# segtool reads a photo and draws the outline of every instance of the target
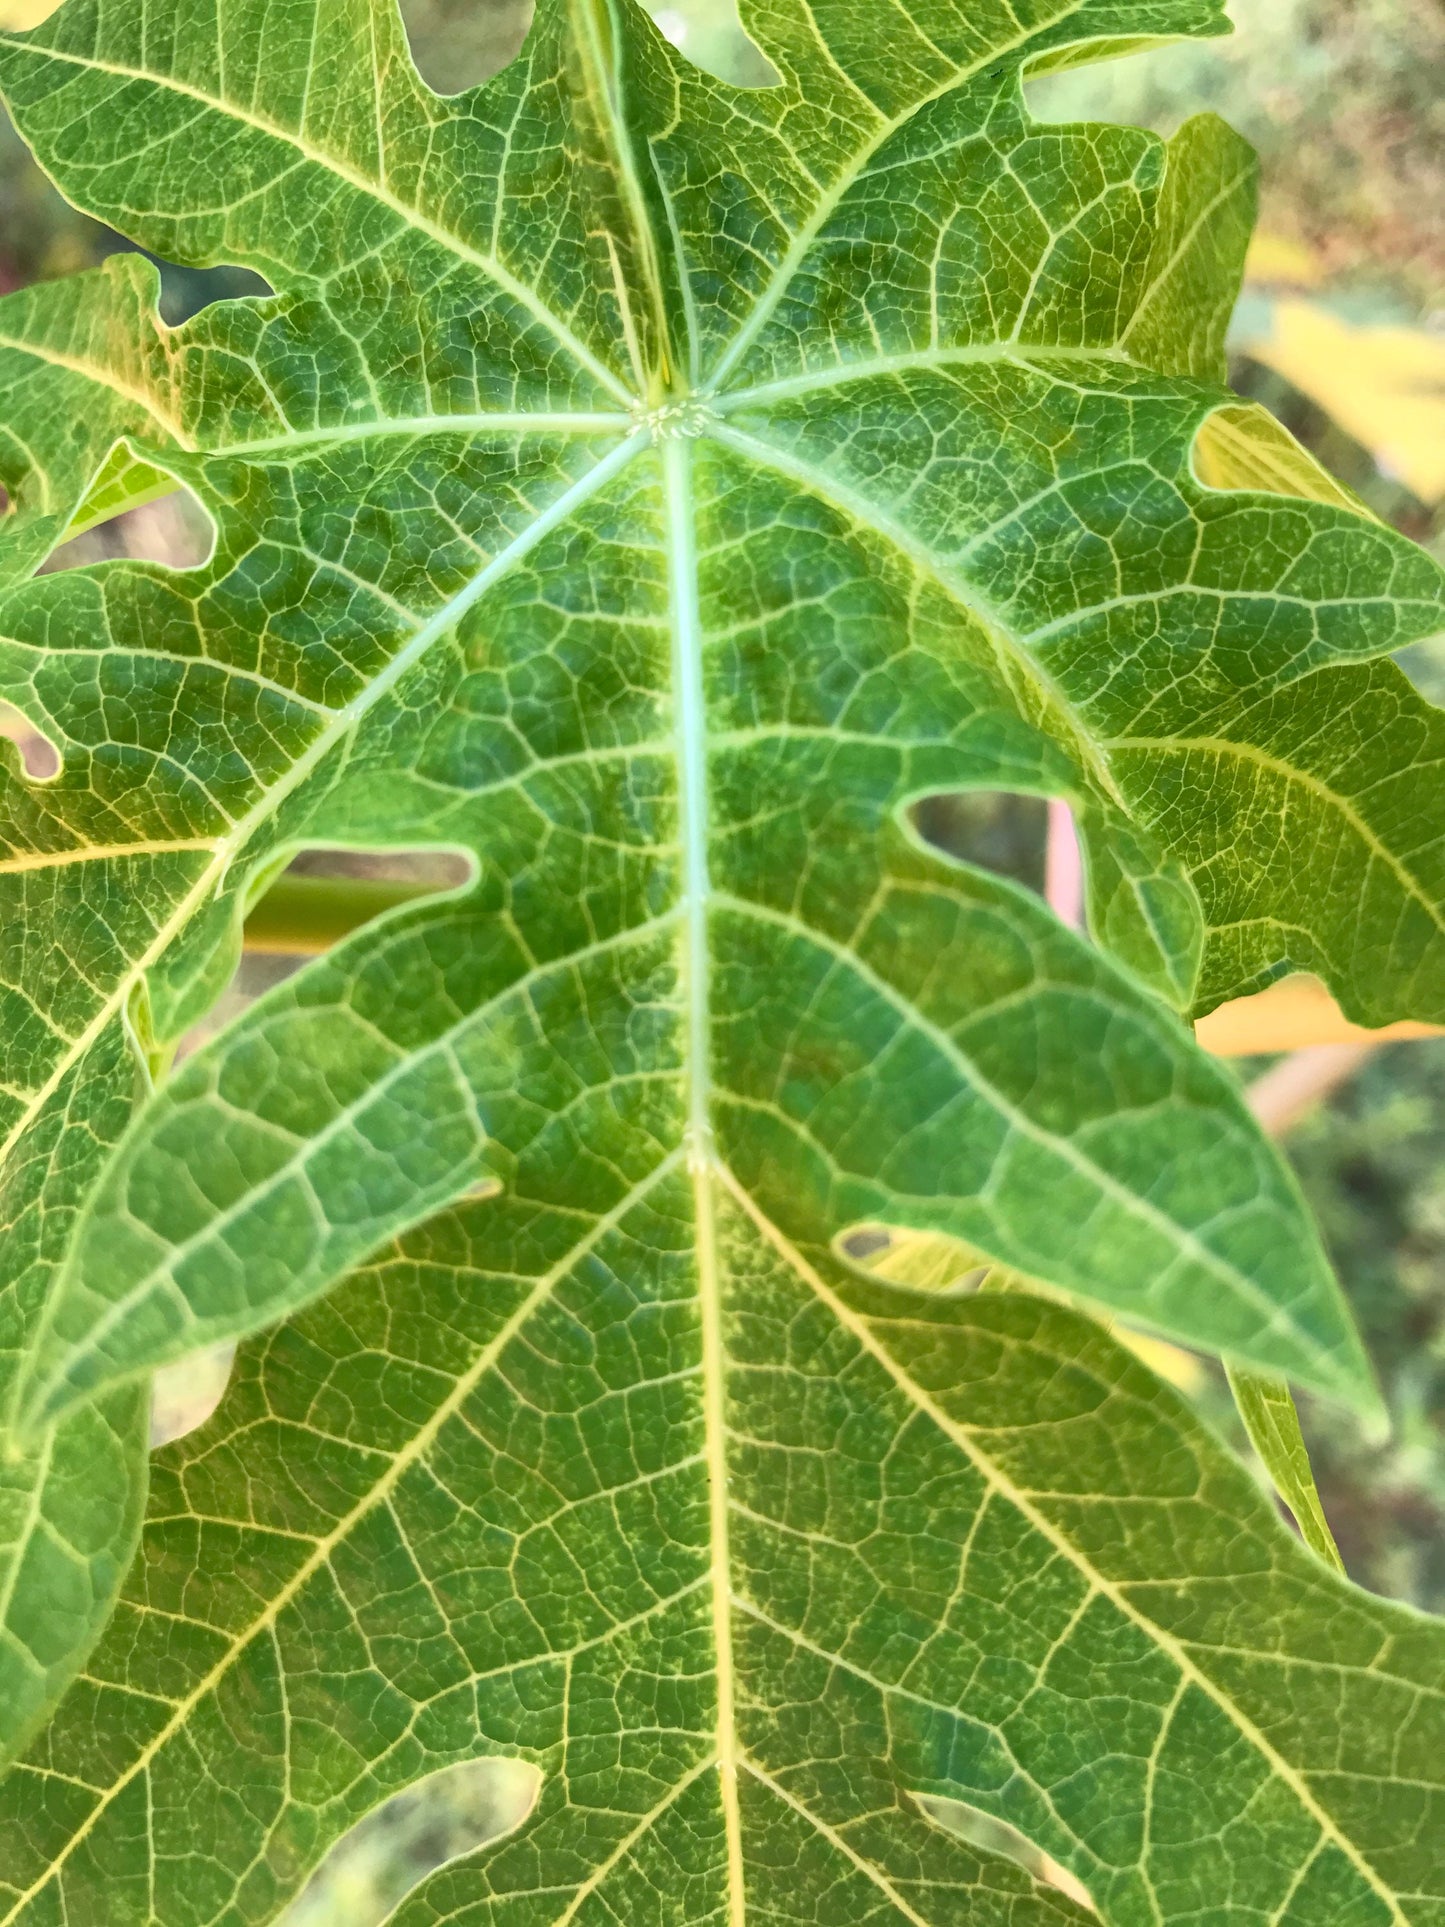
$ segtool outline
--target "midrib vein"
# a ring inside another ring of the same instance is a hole
[[[745,1927],[746,1906],[739,1792],[739,1749],[736,1730],[736,1680],[732,1630],[733,1594],[731,1574],[725,1381],[726,1355],[721,1310],[721,1276],[717,1250],[713,1168],[694,1162],[692,1171],[703,1353],[705,1456],[708,1482],[713,1630],[716,1661],[717,1720],[716,1753],[726,1836],[728,1927]]]
[[[711,893],[708,857],[707,718],[703,670],[693,479],[693,444],[677,436],[661,443],[673,642],[672,673],[683,897],[681,988],[686,1010],[687,1160],[692,1175],[697,1276],[703,1357],[704,1449],[708,1483],[713,1628],[716,1660],[717,1720],[716,1752],[727,1847],[728,1927],[745,1927],[745,1893],[739,1800],[728,1510],[726,1366],[714,1200],[714,1154],[710,1107],[710,968],[708,923]]]
[[[712,1147],[710,1112],[710,1006],[708,916],[711,887],[708,856],[707,719],[703,672],[692,468],[693,445],[680,435],[662,442],[662,455],[673,646],[672,675],[684,918],[682,973],[687,1016],[688,1146],[690,1160],[699,1167],[711,1162]]]
[[[607,143],[629,234],[619,238],[631,244],[630,250],[641,280],[655,338],[652,345],[662,364],[652,369],[647,368],[643,342],[632,305],[633,291],[616,255],[619,311],[642,397],[656,403],[671,373],[667,367],[668,313],[655,233],[641,183],[636,146],[621,95],[622,73],[615,47],[609,44],[617,24],[609,17],[608,0],[571,0],[576,47],[583,70],[583,83],[595,103],[601,132]]]
[[[870,379],[1007,364],[1047,374],[1051,367],[1071,365],[1129,367],[1128,358],[1119,347],[1048,347],[1003,340],[972,345],[877,354],[807,370],[797,375],[722,393],[710,405],[723,417],[737,410],[757,408]]]
[[[142,839],[132,843],[113,845],[80,845],[53,851],[37,851],[0,858],[0,875],[26,874],[93,861],[124,861],[154,855],[214,853],[217,847],[215,839],[180,839],[172,841]]]
[[[448,433],[482,438],[490,434],[536,436],[624,432],[633,425],[633,415],[598,411],[556,412],[481,411],[469,414],[440,414],[373,418],[216,446],[201,452],[213,458],[248,458],[271,453],[285,454],[392,437],[417,438]]]
[[[73,1067],[96,1042],[146,974],[161,958],[224,878],[228,868],[283,799],[298,788],[338,742],[466,612],[480,596],[572,512],[620,472],[649,441],[647,432],[640,429],[585,473],[519,533],[426,622],[354,702],[338,712],[278,783],[267,789],[220,843],[212,860],[142,953],[58,1062],[0,1146],[1,1165]]]

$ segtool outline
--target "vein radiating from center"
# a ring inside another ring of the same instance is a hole
[[[672,616],[672,669],[683,903],[681,988],[686,1010],[685,1072],[687,1087],[686,1151],[692,1179],[703,1372],[705,1455],[709,1483],[710,1568],[717,1697],[716,1754],[727,1846],[728,1927],[745,1927],[743,1846],[739,1805],[727,1476],[726,1359],[714,1192],[715,1163],[710,1108],[710,1002],[707,723],[702,657],[693,476],[696,449],[688,433],[658,435],[664,482]]]
[[[712,1129],[710,1115],[710,974],[708,918],[711,889],[708,858],[707,735],[693,494],[693,444],[684,436],[660,439],[666,509],[672,615],[673,660],[672,667],[684,921],[681,988],[687,1015],[686,1072],[688,1091],[688,1157],[696,1168],[712,1164]]]

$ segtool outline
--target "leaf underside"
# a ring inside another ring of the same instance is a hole
[[[1212,119],[1174,137],[1030,121],[1026,70],[1224,24],[1215,1],[756,1],[742,11],[779,84],[740,92],[687,67],[627,0],[547,0],[519,61],[481,91],[440,100],[417,80],[391,0],[70,0],[34,35],[0,35],[0,86],[25,137],[70,198],[165,259],[251,266],[277,291],[165,329],[139,258],[0,303],[1,477],[14,505],[0,567],[0,693],[53,743],[59,775],[0,772],[0,1348],[18,1419],[0,1487],[0,1717],[17,1765],[0,1791],[0,1922],[267,1922],[360,1815],[436,1767],[501,1755],[541,1770],[538,1804],[511,1837],[428,1877],[397,1922],[1037,1923],[1082,1918],[1075,1902],[936,1824],[921,1801],[966,1801],[1068,1868],[1109,1922],[1422,1923],[1445,1919],[1445,1643],[1437,1627],[1346,1588],[1286,1535],[1242,1471],[1087,1317],[1032,1296],[920,1293],[868,1279],[841,1254],[859,1224],[941,1235],[1079,1300],[1366,1408],[1374,1396],[1360,1345],[1288,1172],[1179,1020],[1294,968],[1315,969],[1363,1020],[1444,1016],[1438,717],[1386,658],[1439,623],[1439,570],[1318,477],[1221,389],[1223,335],[1252,213],[1252,158]],[[246,905],[297,848],[447,846],[473,862],[468,888],[381,918],[264,999],[136,1107],[151,1072],[226,982]],[[935,854],[910,827],[918,798],[971,787],[1067,796],[1089,843],[1091,946],[1018,888]],[[214,555],[186,572],[131,561],[35,577],[65,532],[174,482],[213,520]],[[99,1646],[143,1507],[145,1381],[156,1366],[291,1318],[248,1350],[217,1417],[155,1460],[141,1553]]]

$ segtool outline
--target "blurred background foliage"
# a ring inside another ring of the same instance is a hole
[[[1232,339],[1234,386],[1268,407],[1382,517],[1445,556],[1445,38],[1439,0],[1233,0],[1233,40],[1166,48],[1034,84],[1034,109],[1046,117],[1135,121],[1165,133],[1204,108],[1221,113],[1256,144],[1263,161],[1262,221]],[[1389,1437],[1373,1436],[1337,1412],[1303,1412],[1325,1505],[1351,1574],[1367,1587],[1440,1611],[1445,1599],[1445,1040],[1388,1046],[1292,1133],[1287,1149],[1322,1223],[1382,1374],[1395,1424]],[[0,126],[0,291],[82,269],[126,243],[65,205],[7,125]],[[531,10],[527,0],[401,0],[421,72],[438,90],[456,91],[487,76],[517,50]],[[1037,887],[1042,869],[1042,808],[983,799],[971,807],[936,808],[927,833]],[[739,28],[731,0],[661,0],[653,9],[663,30],[697,61],[742,84],[765,84],[770,72]],[[187,531],[158,524],[154,507],[71,546],[67,562],[128,551],[181,556]],[[255,289],[240,271],[164,269],[164,315],[174,323],[207,301]],[[1220,1427],[1240,1439],[1221,1374],[1189,1359],[1175,1371]],[[1426,645],[1406,665],[1436,701],[1445,700],[1445,651]],[[0,0],[0,27],[33,25],[54,0]],[[276,976],[275,958],[253,958],[228,1005]],[[307,1901],[306,1921],[327,1918],[324,1877]],[[352,1896],[340,1913],[355,1927],[375,1917]]]

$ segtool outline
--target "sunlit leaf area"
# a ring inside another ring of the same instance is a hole
[[[0,1814],[0,1927],[1063,1927],[1438,1927],[1445,1914],[1445,365],[1439,17],[1423,0],[416,0],[0,0]]]

